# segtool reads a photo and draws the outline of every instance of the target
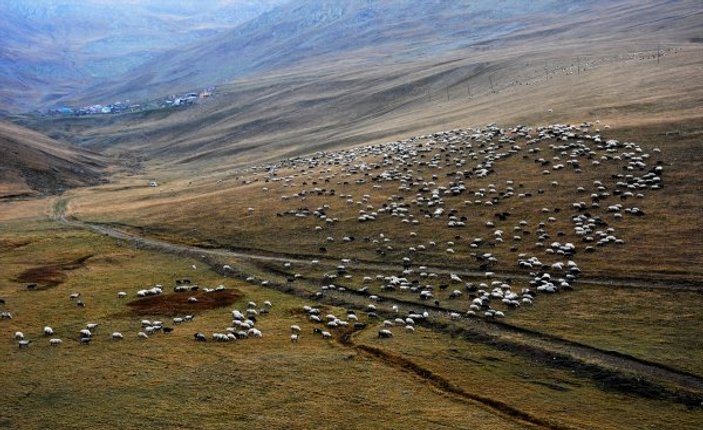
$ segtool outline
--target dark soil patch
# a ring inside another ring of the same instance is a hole
[[[127,303],[131,308],[133,313],[137,315],[153,315],[174,316],[228,306],[240,299],[243,295],[240,291],[233,289],[220,290],[222,291],[205,292],[173,293],[143,298]],[[194,303],[187,301],[191,297],[195,297],[198,301]]]
[[[88,255],[69,262],[34,267],[27,269],[14,279],[18,282],[32,284],[36,284],[35,290],[47,289],[62,284],[68,277],[65,272],[75,270],[85,266],[85,262],[93,255]]]

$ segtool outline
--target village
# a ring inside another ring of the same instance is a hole
[[[50,115],[81,116],[94,115],[117,114],[141,112],[172,108],[176,107],[191,106],[211,97],[215,90],[215,87],[209,87],[198,92],[189,92],[181,94],[173,94],[163,98],[156,99],[141,103],[133,103],[129,100],[119,101],[109,104],[97,104],[79,107],[67,106],[62,106],[49,109],[46,113]]]

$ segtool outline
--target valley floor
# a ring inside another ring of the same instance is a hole
[[[382,154],[329,164],[258,169],[192,178],[165,175],[158,188],[147,187],[145,177],[114,177],[110,184],[70,191],[62,197],[0,203],[0,311],[13,314],[0,322],[0,372],[4,378],[0,427],[9,428],[286,428],[451,428],[486,429],[697,428],[703,419],[703,345],[698,337],[703,301],[700,238],[694,221],[700,211],[700,180],[687,174],[700,164],[699,123],[689,124],[686,133],[664,134],[672,125],[642,130],[613,130],[612,136],[641,144],[644,151],[662,159],[665,186],[636,201],[646,216],[611,222],[626,245],[575,256],[582,272],[572,291],[537,295],[533,305],[510,309],[495,300],[492,307],[505,313],[505,319],[468,316],[472,286],[496,280],[524,289],[533,275],[516,267],[514,246],[551,264],[560,258],[534,246],[535,236],[518,242],[480,246],[479,251],[497,256],[493,279],[472,255],[471,239],[492,236],[495,229],[510,230],[522,217],[532,230],[544,217],[540,208],[548,206],[554,215],[553,240],[572,240],[571,209],[577,185],[608,177],[612,171],[583,163],[583,174],[557,171],[545,176],[532,159],[555,157],[549,142],[539,144],[543,152],[497,161],[494,174],[465,181],[472,192],[493,187],[505,192],[507,181],[517,177],[534,198],[464,205],[469,196],[446,197],[446,206],[468,216],[466,229],[448,229],[444,219],[417,217],[418,223],[402,223],[402,217],[381,214],[371,223],[358,222],[360,210],[371,214],[405,194],[408,203],[417,194],[354,172],[385,160]],[[270,300],[270,312],[257,315],[255,324],[264,337],[212,342],[211,335],[232,326],[232,309],[245,312],[251,301],[260,312]],[[433,300],[421,300],[417,294],[387,287],[387,279],[404,276],[435,286]],[[356,318],[363,325],[331,328],[312,322],[307,306],[350,323]],[[161,320],[174,331],[139,338],[143,320]],[[331,224],[312,216],[282,215],[326,206]],[[425,178],[436,188],[453,180],[423,166]],[[99,323],[90,345],[81,345],[79,331],[88,323]],[[175,293],[176,281],[186,278],[201,288],[198,292]],[[444,163],[445,145],[432,145],[426,159]],[[143,299],[136,293],[163,284],[164,295]],[[395,319],[427,311],[408,330]],[[55,348],[41,332],[50,325],[63,343]],[[230,293],[221,301],[203,290],[220,286]],[[33,343],[21,350],[13,336],[19,330]],[[291,342],[291,324],[302,329],[298,342]],[[443,174],[466,153],[449,156]],[[177,324],[172,319],[194,314],[194,321]],[[505,222],[493,216],[495,211],[512,213]],[[330,330],[331,339],[322,338],[313,329]],[[377,334],[388,327],[394,335],[386,340]],[[208,342],[195,342],[195,332],[205,333]],[[433,240],[438,248],[417,249]],[[123,333],[123,341],[110,337],[116,331]],[[149,300],[159,300],[159,306],[146,307]]]

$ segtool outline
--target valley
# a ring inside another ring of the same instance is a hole
[[[695,1],[536,2],[528,7],[514,2],[299,2],[221,2],[249,17],[238,24],[207,10],[162,12],[169,6],[157,1],[140,3],[138,11],[168,23],[182,13],[214,32],[172,51],[144,47],[153,59],[55,98],[68,106],[89,106],[104,100],[153,100],[217,86],[208,96],[183,106],[75,116],[22,111],[13,100],[0,126],[0,370],[5,377],[0,428],[243,428],[612,429],[696,429],[703,418],[703,311],[702,163],[703,110],[703,47],[697,37],[702,15]]]

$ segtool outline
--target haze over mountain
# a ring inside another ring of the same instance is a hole
[[[44,0],[40,1],[6,0],[0,3],[0,13],[3,18],[0,26],[0,109],[18,111],[45,107],[54,103],[56,99],[91,84],[122,74],[170,49],[200,41],[228,30],[280,4],[284,0],[193,0],[181,1],[159,0],[129,0],[117,2],[102,0]]]
[[[218,84],[256,72],[270,71],[306,61],[352,60],[375,65],[419,60],[494,39],[531,27],[549,25],[571,14],[586,13],[594,7],[610,4],[602,0],[572,1],[540,0],[528,2],[510,0],[448,1],[416,1],[386,0],[382,1],[302,0],[283,4],[231,30],[204,41],[185,46],[161,55],[114,79],[93,87],[79,101],[83,103],[113,97],[140,99],[156,97],[186,89],[193,89]]]

